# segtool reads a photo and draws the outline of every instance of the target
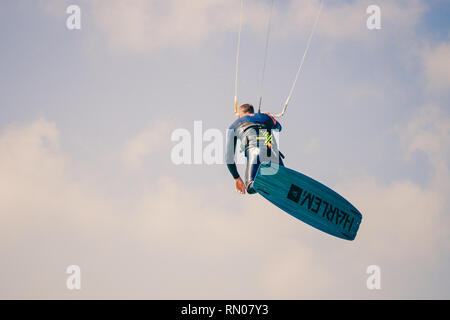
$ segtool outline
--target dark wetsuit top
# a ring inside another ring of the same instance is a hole
[[[235,161],[235,155],[237,140],[241,141],[241,152],[244,152],[247,162],[245,180],[245,184],[249,193],[255,193],[252,186],[259,164],[263,161],[271,161],[283,165],[276,143],[275,139],[272,138],[272,131],[281,131],[281,124],[272,117],[264,113],[256,113],[253,115],[247,115],[236,120],[229,128],[227,133],[226,156],[227,167],[234,179],[239,177]]]

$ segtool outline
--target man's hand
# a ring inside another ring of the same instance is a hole
[[[235,183],[236,191],[241,194],[245,194],[246,187],[245,186],[245,185],[240,177],[239,177],[235,179]]]

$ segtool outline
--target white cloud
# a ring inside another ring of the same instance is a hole
[[[143,188],[124,184],[125,196],[105,196],[102,181],[86,184],[90,172],[75,171],[59,148],[58,131],[54,124],[41,119],[27,126],[6,128],[0,137],[0,158],[0,190],[5,201],[0,202],[0,251],[9,258],[0,262],[4,275],[1,281],[8,290],[0,292],[1,296],[31,297],[27,283],[33,283],[33,278],[39,279],[40,292],[47,297],[64,297],[66,293],[57,282],[62,281],[55,271],[81,259],[89,277],[81,296],[99,298],[111,297],[224,298],[293,298],[365,296],[364,281],[366,262],[382,264],[383,270],[389,270],[393,263],[412,263],[422,267],[424,260],[439,262],[439,240],[448,238],[446,213],[449,175],[447,171],[439,171],[426,188],[407,180],[397,181],[387,186],[379,183],[373,178],[350,180],[335,189],[344,193],[365,215],[356,241],[348,242],[328,236],[294,219],[258,196],[241,198],[230,191],[231,185],[194,188],[189,184],[164,174],[156,181],[151,181]],[[449,159],[434,147],[448,140],[448,122],[437,109],[434,113],[421,110],[403,130],[409,150],[423,149],[435,164]],[[5,261],[16,261],[20,264],[36,264],[35,271],[15,267]],[[45,258],[34,253],[43,249],[29,239],[45,241]],[[346,282],[357,289],[353,294],[339,286]],[[434,144],[421,143],[425,131]],[[145,270],[145,282],[136,270]],[[404,275],[424,276],[404,271]],[[422,113],[431,115],[423,121]],[[20,282],[26,276],[31,282]],[[21,283],[16,288],[10,281]],[[387,290],[384,295],[388,297],[393,293]],[[360,271],[362,278],[354,277]],[[399,296],[407,294],[400,289]]]
[[[450,140],[450,120],[441,109],[435,106],[426,105],[413,114],[406,126],[398,127],[399,141],[403,146],[406,160],[412,152],[419,151],[424,153],[428,158],[433,170],[425,186],[421,186],[407,179],[396,181],[388,185],[381,184],[376,181],[375,177],[363,178],[348,181],[341,187],[355,203],[364,214],[363,223],[360,232],[360,239],[368,244],[378,256],[387,255],[403,261],[420,257],[435,257],[443,240],[450,235],[447,229],[449,219],[447,212],[449,208],[448,195],[450,191],[450,174],[449,170],[450,156],[449,150]]]
[[[62,281],[55,268],[64,271],[68,264],[79,263],[86,274],[97,278],[86,282],[82,296],[93,297],[135,296],[138,291],[143,296],[160,297],[166,295],[172,298],[203,297],[224,297],[246,280],[261,288],[274,285],[265,275],[269,270],[285,267],[279,266],[278,248],[292,247],[292,231],[298,224],[292,224],[287,216],[279,214],[279,210],[255,197],[246,200],[246,210],[240,209],[234,212],[224,199],[214,197],[227,192],[217,187],[193,189],[171,177],[161,177],[157,182],[151,182],[143,189],[135,190],[122,197],[104,195],[102,182],[88,180],[89,172],[75,171],[59,148],[59,134],[54,124],[42,119],[26,126],[7,128],[0,137],[0,151],[3,156],[0,161],[0,189],[3,200],[0,204],[0,250],[6,258],[0,264],[3,271],[1,297],[64,297],[67,293],[58,281]],[[148,286],[126,289],[127,283],[136,283],[134,270],[152,264],[154,260],[163,258],[152,256],[144,259],[131,248],[136,246],[143,247],[149,252],[165,252],[163,270],[146,270],[158,277]],[[309,263],[308,250],[294,243],[296,254],[295,267]],[[213,275],[223,274],[211,284],[206,275],[198,272],[205,263],[212,264]],[[183,278],[173,282],[173,270],[181,260],[193,260],[182,267]],[[250,288],[240,294],[248,297],[272,295],[269,290],[258,294]],[[106,289],[109,285],[107,274],[113,274],[118,292],[111,292]],[[31,291],[27,283],[36,284],[36,278],[42,290]],[[229,271],[237,264],[244,264],[239,270]],[[29,264],[36,266],[32,271],[24,267]],[[128,262],[120,260],[123,255],[128,255]],[[241,271],[252,276],[240,277]],[[259,260],[264,264],[254,269]],[[197,278],[195,287],[190,281]],[[161,291],[154,287],[165,286]],[[7,261],[15,261],[15,266]],[[29,239],[41,239],[34,242]],[[26,282],[19,279],[31,279]]]
[[[442,231],[442,224],[446,219],[438,190],[422,188],[408,180],[395,182],[387,186],[379,183],[373,178],[349,181],[339,186],[338,190],[343,190],[348,197],[363,213],[363,222],[359,231],[358,241],[362,242],[367,250],[373,255],[374,259],[390,259],[404,263],[435,256],[437,252],[436,246],[441,238],[437,235]]]
[[[61,152],[59,145],[59,133],[54,123],[41,119],[25,127],[13,126],[6,128],[0,138],[0,177],[0,192],[2,199],[0,206],[0,220],[2,228],[0,238],[7,242],[8,239],[16,239],[20,241],[29,231],[44,232],[46,228],[53,227],[63,220],[68,229],[80,227],[87,230],[97,229],[103,223],[102,219],[106,217],[104,213],[112,212],[112,207],[90,186],[82,183],[83,176],[79,176],[71,171],[70,162]]]
[[[216,0],[199,0],[187,2],[182,0],[156,1],[135,0],[124,2],[119,0],[103,1],[88,1],[84,6],[91,6],[91,11],[95,12],[92,22],[111,47],[115,49],[144,53],[163,48],[193,48],[226,32],[237,33],[240,13],[240,1]],[[367,19],[366,9],[369,4],[363,0],[350,3],[325,3],[322,15],[316,32],[330,40],[358,39],[362,41],[367,38],[366,18]],[[310,32],[320,5],[320,0],[307,0],[303,1],[292,1],[282,4],[274,3],[272,37],[298,38],[299,34],[306,35]],[[420,1],[381,1],[382,25],[389,27],[389,34],[411,32],[425,9]],[[247,0],[244,6],[244,32],[252,32],[264,38],[270,3],[251,0]]]
[[[196,45],[206,39],[214,32],[226,31],[233,27],[239,18],[235,13],[239,6],[230,1],[219,0],[213,1],[204,0],[187,2],[182,0],[162,1],[155,1],[135,0],[131,3],[118,0],[105,2],[101,1],[91,2],[96,14],[95,24],[104,34],[112,47],[125,48],[132,51],[144,52],[167,47],[188,47]]]
[[[440,91],[444,91],[450,89],[450,43],[441,43],[435,47],[426,49],[423,54],[424,65],[424,69],[427,82],[427,87],[432,90]]]
[[[408,152],[421,151],[427,154],[431,162],[436,166],[440,165],[442,162],[447,163],[450,159],[450,136],[450,120],[443,110],[437,106],[429,104],[416,111],[415,113],[402,134],[403,141],[409,141],[408,148]]]
[[[138,169],[142,168],[143,162],[149,160],[148,157],[152,154],[159,153],[167,144],[168,137],[170,137],[170,130],[175,125],[164,121],[158,121],[155,126],[144,130],[128,140],[122,150],[122,157],[127,167],[134,169]]]

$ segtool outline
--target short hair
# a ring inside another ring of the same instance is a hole
[[[244,104],[240,106],[239,109],[242,113],[254,113],[254,109],[253,105],[249,104]]]

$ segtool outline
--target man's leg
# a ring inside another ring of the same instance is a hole
[[[245,175],[245,183],[247,191],[248,194],[252,194],[256,193],[256,192],[253,187],[253,182],[260,164],[259,155],[260,151],[259,148],[254,147],[256,148],[250,148],[247,153],[248,154],[247,159],[247,165]]]
[[[245,176],[245,184],[247,191],[247,193],[252,194],[256,193],[253,187],[253,183],[257,173],[259,167],[261,163],[261,152],[268,152],[263,148],[254,147],[249,149],[247,153],[247,164]],[[272,159],[265,157],[266,161],[272,161],[280,166],[284,167],[284,163],[282,158],[279,152],[277,150],[276,154],[272,153]]]

